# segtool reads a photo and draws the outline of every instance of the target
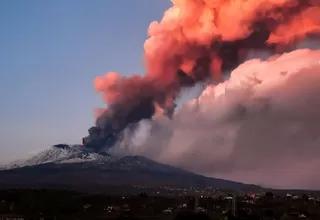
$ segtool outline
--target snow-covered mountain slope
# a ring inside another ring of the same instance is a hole
[[[88,149],[77,146],[60,145],[56,145],[28,159],[14,162],[3,167],[0,171],[0,186],[35,187],[53,187],[64,186],[71,189],[78,188],[92,188],[108,185],[113,185],[117,186],[122,185],[137,185],[160,186],[166,185],[185,186],[203,185],[204,186],[215,186],[221,188],[243,189],[247,187],[248,185],[231,181],[201,176],[184,170],[150,160],[144,157],[136,156],[126,156],[122,157],[116,156],[112,156],[106,153],[97,153],[88,151]]]
[[[107,154],[100,154],[84,150],[82,147],[76,146],[70,146],[62,144],[58,144],[60,145],[55,145],[35,155],[30,158],[17,160],[6,165],[0,166],[0,170],[12,169],[22,167],[28,166],[32,166],[49,163],[78,163],[92,161],[106,161],[111,157]]]
[[[18,168],[29,167],[48,164],[54,164],[57,166],[60,164],[68,164],[76,166],[80,168],[94,167],[105,170],[115,170],[130,171],[139,169],[150,170],[160,172],[173,173],[186,172],[168,165],[163,164],[159,164],[144,157],[134,156],[112,156],[107,153],[101,153],[91,152],[87,149],[79,146],[70,146],[62,144],[58,144],[60,145],[55,145],[31,157],[24,160],[18,160],[3,166],[0,166],[0,170],[9,170]]]

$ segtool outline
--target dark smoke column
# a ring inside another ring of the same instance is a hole
[[[176,90],[181,88],[180,84],[195,84],[194,80],[181,70],[179,70],[176,77],[177,81],[158,90],[153,81],[146,80],[138,83],[139,87],[131,86],[131,84],[123,83],[126,85],[121,93],[121,102],[116,102],[112,105],[97,118],[96,122],[96,126],[92,127],[88,130],[89,134],[87,137],[83,138],[83,145],[97,152],[103,151],[113,146],[117,140],[121,139],[121,136],[124,129],[135,129],[135,124],[144,119],[151,119],[156,110],[155,106],[156,104],[164,109],[163,114],[170,118],[174,111],[175,105],[174,101],[175,95],[180,91]]]
[[[98,118],[96,122],[96,126],[89,129],[89,136],[84,138],[84,146],[92,149],[95,151],[99,151],[104,150],[113,146],[117,140],[121,137],[121,133],[128,125],[133,125],[143,119],[150,119],[154,113],[154,108],[152,100],[146,99],[127,109],[115,109],[114,114],[110,114],[106,111],[100,116]]]

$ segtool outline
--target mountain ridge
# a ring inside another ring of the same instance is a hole
[[[106,153],[96,153],[88,151],[77,146],[71,147],[67,145],[56,145],[24,161],[20,161],[3,167],[0,171],[0,185],[40,186],[42,187],[63,185],[69,188],[79,188],[83,187],[92,188],[105,185],[111,185],[115,186],[124,185],[143,185],[151,187],[168,186],[181,186],[185,187],[194,186],[210,186],[220,188],[239,190],[250,188],[258,189],[260,187],[252,185],[220,179],[207,177],[164,164],[156,162],[144,157],[138,156],[126,156],[122,157],[110,155]]]

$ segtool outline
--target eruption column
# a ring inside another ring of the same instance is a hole
[[[201,81],[221,79],[221,73],[233,69],[242,63],[250,50],[267,50],[271,52],[284,52],[292,49],[307,36],[317,37],[320,33],[320,3],[315,0],[172,0],[173,6],[166,11],[160,23],[155,21],[150,24],[148,32],[149,37],[144,44],[146,73],[142,76],[123,77],[119,74],[112,72],[96,78],[94,84],[97,92],[103,93],[103,98],[108,108],[97,118],[96,125],[99,129],[98,134],[90,135],[84,139],[84,145],[99,150],[106,145],[111,146],[117,139],[121,131],[129,125],[146,118],[151,118],[155,112],[155,104],[164,109],[167,114],[171,115],[174,108],[174,100],[183,87],[190,87]]]

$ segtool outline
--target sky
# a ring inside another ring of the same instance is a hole
[[[104,106],[100,95],[96,94],[93,88],[94,77],[110,71],[117,71],[124,75],[130,75],[134,73],[143,73],[143,44],[147,36],[147,28],[152,20],[160,20],[164,12],[171,4],[169,0],[97,0],[93,1],[83,0],[59,0],[53,1],[31,0],[1,0],[0,5],[0,95],[1,104],[0,113],[0,163],[5,163],[14,159],[21,158],[59,143],[78,144],[87,133],[87,129],[94,124],[93,108]]]

